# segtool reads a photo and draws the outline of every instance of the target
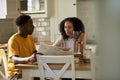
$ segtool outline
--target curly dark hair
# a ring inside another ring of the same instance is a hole
[[[74,29],[74,31],[82,31],[80,32],[85,33],[85,28],[83,23],[79,18],[75,17],[70,17],[66,18],[60,22],[59,29],[61,34],[63,38],[64,39],[68,39],[68,35],[67,37],[65,30],[64,29],[65,26],[64,25],[66,21],[70,21],[73,25]]]

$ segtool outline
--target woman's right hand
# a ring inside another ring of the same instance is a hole
[[[79,41],[80,43],[84,41],[84,33],[81,33],[78,39],[78,43]]]

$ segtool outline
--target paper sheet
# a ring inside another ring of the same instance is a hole
[[[45,55],[71,55],[73,53],[69,51],[65,51],[57,47],[49,45],[44,44],[40,44],[38,50],[38,52],[43,53]]]

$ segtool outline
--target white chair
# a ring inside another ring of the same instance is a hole
[[[1,60],[0,73],[0,77],[1,75],[3,79],[7,79],[8,78],[7,67],[7,60],[5,52],[3,49],[0,49],[0,54]]]
[[[0,49],[0,56],[1,60],[0,61],[1,62],[0,65],[1,63],[0,68],[0,75],[2,78],[2,80],[9,80],[8,78],[8,74],[7,70],[8,68],[7,61],[7,57],[5,52],[4,49]],[[21,79],[17,79],[17,75],[10,80],[20,80]],[[1,77],[0,79],[1,80]]]
[[[46,77],[51,77],[55,80],[60,80],[60,77],[61,79],[64,73],[65,73],[69,66],[71,66],[70,70],[71,69],[70,71],[71,75],[68,75],[67,78],[72,78],[72,80],[75,80],[75,71],[74,60],[74,56],[72,55],[66,55],[54,56],[50,55],[52,56],[48,55],[44,55],[40,56],[42,55],[37,55],[37,58],[38,66],[40,74],[40,78],[41,80],[45,80]],[[49,64],[48,66],[49,62],[51,64],[60,64],[64,63],[63,67],[59,70],[56,72],[50,68]]]

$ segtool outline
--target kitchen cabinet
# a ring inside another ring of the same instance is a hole
[[[17,0],[7,0],[7,13],[6,18],[15,18],[20,14],[19,11],[19,1]]]
[[[53,0],[7,0],[7,18],[14,18],[20,14],[27,14],[31,16],[33,18],[50,17],[50,11],[48,11],[52,8],[53,2]]]
[[[20,0],[20,13],[24,13],[29,15],[34,18],[48,17],[50,17],[50,11],[48,10],[52,9],[53,1],[54,0]]]
[[[18,5],[17,0],[0,0],[0,13],[1,11],[0,15],[0,19],[10,18],[14,18],[19,15],[18,9]]]
[[[76,12],[77,13],[76,9],[77,11],[76,4],[76,0],[56,0],[58,1],[57,4],[58,2],[57,8],[58,8],[57,12],[58,14],[58,18],[59,22],[65,18],[68,17],[74,17],[72,16],[76,17],[77,16]]]

